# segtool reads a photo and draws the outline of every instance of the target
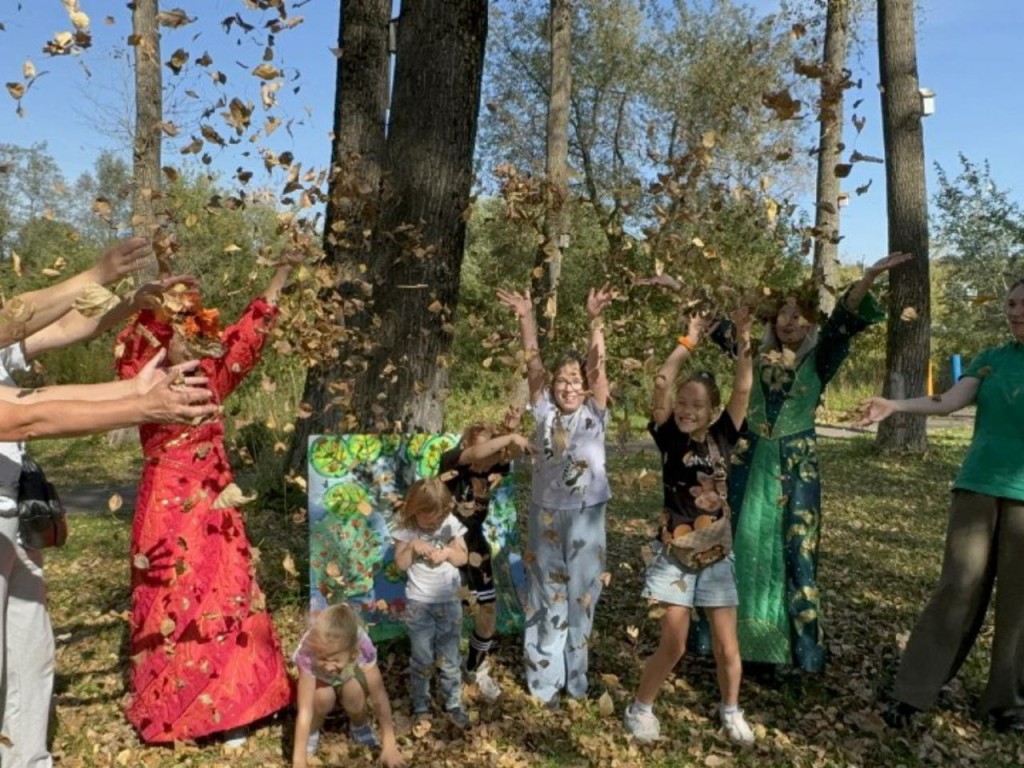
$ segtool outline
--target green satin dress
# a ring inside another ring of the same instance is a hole
[[[816,673],[824,668],[825,658],[817,574],[821,516],[821,489],[814,418],[822,393],[848,355],[852,336],[885,317],[872,297],[868,295],[855,313],[846,310],[844,298],[822,327],[817,344],[800,361],[785,363],[778,353],[761,354],[748,413],[748,429],[733,452],[730,476],[730,501],[734,514],[735,573],[739,595],[738,632],[741,657],[747,661],[793,666]]]

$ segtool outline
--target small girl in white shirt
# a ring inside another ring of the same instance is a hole
[[[410,683],[413,716],[426,717],[430,707],[430,677],[435,666],[439,671],[439,685],[448,717],[461,729],[468,729],[473,724],[461,705],[461,680],[459,646],[462,625],[461,580],[459,568],[468,562],[467,548],[463,538],[466,528],[452,512],[454,504],[450,491],[438,477],[420,479],[411,485],[399,519],[399,527],[394,531],[395,547],[394,561],[398,568],[407,573],[406,595],[407,603],[405,620],[411,644]]]

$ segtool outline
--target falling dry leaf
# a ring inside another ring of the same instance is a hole
[[[212,504],[212,509],[223,509],[236,508],[255,499],[257,494],[250,496],[245,496],[239,487],[234,483],[229,483],[217,497]]]

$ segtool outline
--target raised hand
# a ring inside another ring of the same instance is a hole
[[[614,297],[614,293],[608,284],[599,289],[590,289],[587,300],[586,309],[588,316],[592,319],[599,317],[603,310],[609,306]]]
[[[163,305],[163,294],[176,285],[184,285],[192,289],[198,289],[198,282],[196,278],[190,275],[176,275],[146,282],[134,291],[128,298],[129,303],[134,311],[145,309],[156,310]]]
[[[144,268],[149,260],[155,256],[150,239],[141,237],[133,237],[121,241],[106,250],[102,255],[92,271],[95,281],[103,285],[107,285]]]
[[[736,333],[738,338],[749,338],[753,320],[753,315],[749,307],[744,305],[740,305],[730,314],[730,318],[735,325]]]
[[[532,301],[529,290],[522,293],[515,291],[506,291],[499,288],[496,292],[496,296],[499,302],[513,310],[517,317],[522,318],[529,317],[533,310]]]
[[[875,277],[914,258],[913,254],[901,252],[893,252],[877,261],[865,270],[865,273]]]

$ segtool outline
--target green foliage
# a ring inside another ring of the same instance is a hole
[[[942,167],[938,168],[939,188],[935,196],[934,237],[939,255],[937,264],[943,278],[937,308],[933,315],[933,345],[938,357],[946,359],[955,352],[969,357],[986,347],[1000,343],[1005,337],[1005,295],[1010,284],[1022,276],[1020,260],[1024,250],[1024,210],[1010,198],[1009,192],[997,186],[987,162],[979,165],[961,155],[959,173],[952,179]]]

